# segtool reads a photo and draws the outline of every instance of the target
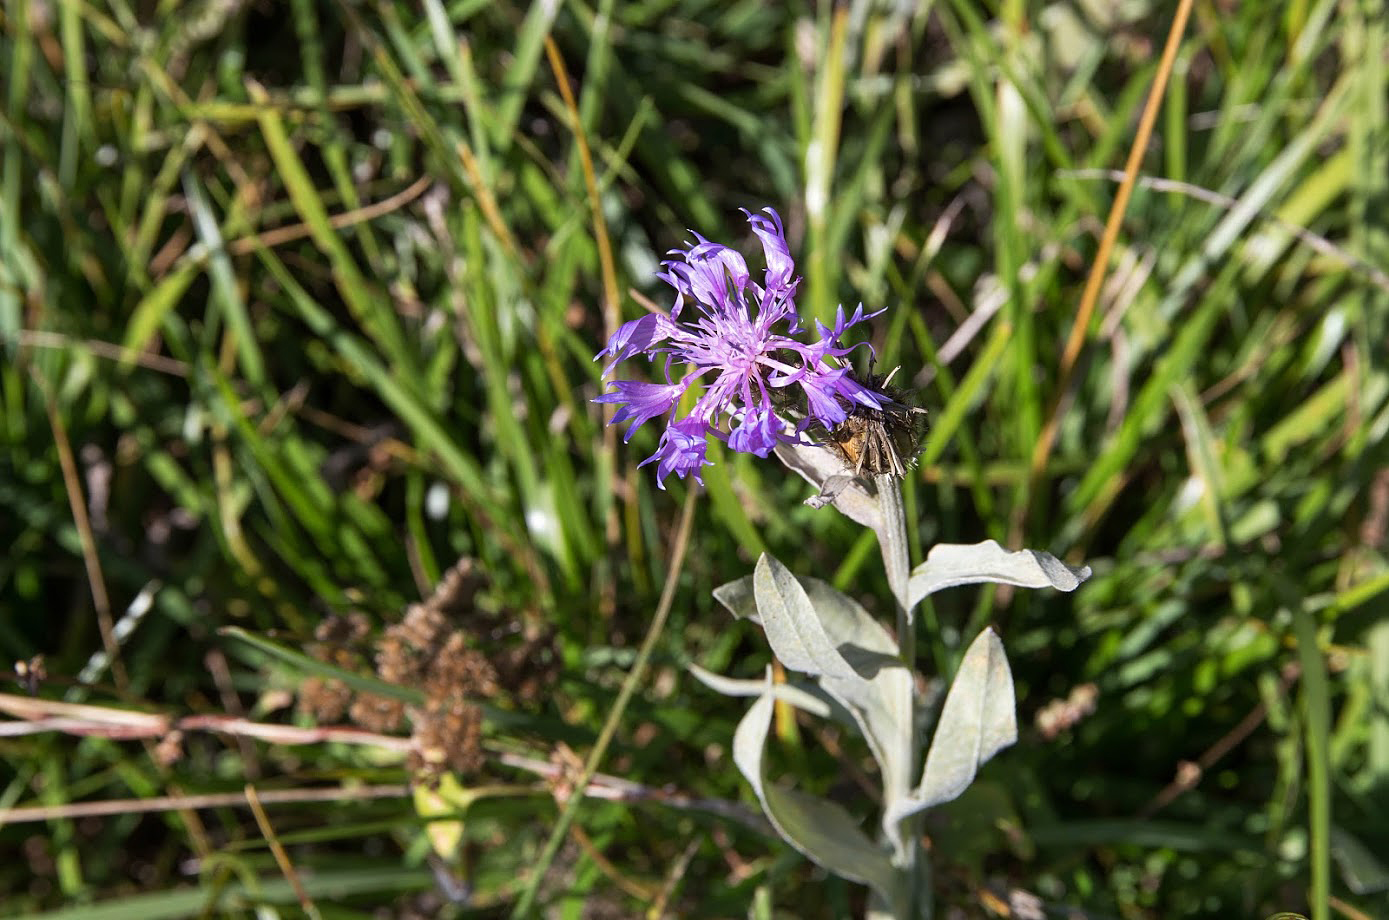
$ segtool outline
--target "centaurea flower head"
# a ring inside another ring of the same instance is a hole
[[[659,486],[672,471],[682,478],[692,473],[699,482],[710,434],[726,442],[731,449],[766,457],[778,443],[800,443],[803,432],[814,421],[829,429],[842,422],[854,404],[878,410],[881,398],[855,380],[840,360],[852,350],[840,341],[847,329],[878,314],[865,315],[861,305],[848,318],[840,306],[833,327],[816,322],[819,341],[808,345],[791,337],[802,332],[794,297],[799,282],[780,218],[770,207],[757,214],[743,211],[761,243],[766,266],[760,283],[753,279],[742,254],[695,233],[696,243],[683,250],[674,250],[659,276],[677,291],[669,316],[653,313],[622,325],[595,359],[608,357],[604,378],[627,357],[665,355],[664,382],[615,381],[595,402],[618,405],[612,423],[630,422],[624,440],[647,421],[674,410],[689,387],[701,381],[705,390],[685,416],[669,419],[656,452],[640,465],[656,462]],[[806,418],[792,419],[780,407],[797,400],[773,399],[778,390],[793,397],[796,388],[804,397]],[[672,367],[685,366],[678,380],[672,379]]]

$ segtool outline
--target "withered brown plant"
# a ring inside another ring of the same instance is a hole
[[[408,764],[419,782],[433,782],[448,770],[469,775],[483,766],[481,701],[507,706],[535,704],[552,679],[557,662],[550,633],[476,602],[485,582],[472,559],[462,558],[445,574],[431,596],[408,607],[401,622],[388,626],[374,642],[371,660],[377,677],[389,683],[422,691],[424,705],[412,706],[379,694],[355,693],[338,679],[312,677],[299,688],[299,709],[320,722],[339,721],[346,714],[357,726],[387,734],[409,723],[413,744]],[[360,648],[370,629],[362,614],[328,617],[315,632],[315,641],[307,650],[317,658],[347,670],[359,667],[363,659]]]

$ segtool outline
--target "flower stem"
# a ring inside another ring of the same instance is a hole
[[[881,474],[875,477],[882,517],[882,522],[877,534],[896,611],[896,628],[901,658],[906,667],[913,670],[915,663],[915,637],[912,611],[908,603],[908,585],[910,569],[905,511],[899,482],[893,475]]]
[[[915,674],[915,630],[912,606],[909,601],[910,558],[905,510],[899,480],[892,475],[880,474],[875,479],[881,513],[881,524],[876,531],[896,612],[896,630],[900,658],[911,674]],[[930,864],[918,847],[919,816],[907,819],[903,832],[906,843],[903,863],[900,867],[904,877],[907,904],[899,905],[908,917],[929,918],[933,912],[929,878]],[[920,745],[915,716],[915,692],[911,709],[903,730],[909,733],[909,768],[897,779],[898,789],[884,790],[888,801],[895,801],[910,794],[915,765],[921,760]]]

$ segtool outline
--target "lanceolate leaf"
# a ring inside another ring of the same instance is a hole
[[[847,879],[872,886],[886,899],[895,900],[896,873],[884,851],[871,841],[849,814],[838,804],[767,782],[763,755],[773,713],[774,697],[769,693],[758,698],[741,721],[734,736],[733,751],[736,765],[753,788],[767,816],[779,834],[793,847],[824,868]]]
[[[749,620],[761,626],[761,621],[757,614],[756,603],[753,590],[753,580],[750,575],[721,585],[712,592],[714,597],[737,618]]]
[[[710,689],[729,697],[755,697],[770,693],[774,698],[821,717],[829,717],[833,714],[830,701],[817,695],[818,689],[810,690],[787,683],[779,684],[773,683],[769,689],[766,680],[732,678],[716,674],[691,663],[687,667],[693,676]]]
[[[1047,553],[1026,549],[1014,552],[1005,551],[994,539],[972,545],[939,544],[931,549],[926,560],[913,571],[908,585],[909,603],[913,606],[925,597],[942,589],[971,583],[990,582],[1030,588],[1052,587],[1064,591],[1072,591],[1092,575],[1089,566],[1071,567]]]
[[[816,677],[821,688],[851,714],[880,766],[887,801],[906,796],[912,781],[911,733],[913,680],[897,656],[896,644],[885,628],[853,600],[819,579],[792,576],[778,561],[765,555],[759,562],[756,576],[721,586],[714,595],[736,615],[761,624],[775,653],[787,668]],[[895,822],[885,827],[894,843],[902,845]]]
[[[1002,643],[992,629],[985,629],[969,647],[949,691],[928,752],[920,784],[906,800],[889,804],[886,820],[898,821],[914,813],[954,799],[973,781],[979,767],[1000,750],[1016,741],[1017,735],[1013,681]]]
[[[764,631],[777,656],[788,669],[815,676],[826,675],[851,680],[859,677],[828,637],[804,589],[793,574],[774,558],[764,554],[759,560],[755,571],[753,585],[757,608]]]
[[[913,678],[898,657],[896,645],[884,627],[856,602],[819,579],[801,577],[800,581],[826,633],[855,671],[856,680],[843,680],[827,676],[820,680],[820,685],[853,714],[882,771],[885,800],[889,801],[904,794],[911,784],[910,774],[914,769],[911,753],[911,735],[913,720]],[[892,839],[900,844],[895,823],[883,825]]]

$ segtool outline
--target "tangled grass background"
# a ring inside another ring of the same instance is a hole
[[[819,872],[760,829],[727,747],[742,709],[687,678],[685,664],[755,678],[767,651],[709,597],[765,551],[854,595],[886,596],[870,536],[802,503],[808,487],[779,466],[711,443],[682,565],[670,565],[681,505],[695,483],[635,469],[658,448],[655,425],[620,443],[592,356],[624,323],[671,302],[657,260],[699,232],[756,254],[739,209],[775,204],[804,279],[796,297],[805,317],[832,324],[838,303],[891,308],[874,322],[870,343],[931,414],[921,458],[904,485],[914,546],[993,539],[1091,563],[1096,575],[1074,596],[982,589],[943,595],[921,612],[918,642],[927,673],[951,674],[968,639],[990,624],[1004,637],[1017,683],[1022,739],[927,824],[943,916],[1017,915],[1021,904],[1083,917],[1267,916],[1281,909],[1352,918],[1389,915],[1389,622],[1385,621],[1389,427],[1385,28],[1377,4],[1186,4],[760,3],[168,2],[14,0],[0,16],[0,629],[0,659],[15,678],[0,699],[0,888],[6,915],[154,918],[272,908],[332,915],[488,915],[509,910],[534,873],[547,916],[844,916],[862,909],[860,891]],[[851,801],[870,788],[867,753],[822,724],[777,722],[776,762],[814,792]],[[669,622],[554,861],[536,864],[671,576]],[[1193,8],[1098,288],[1084,291],[1176,10]]]

